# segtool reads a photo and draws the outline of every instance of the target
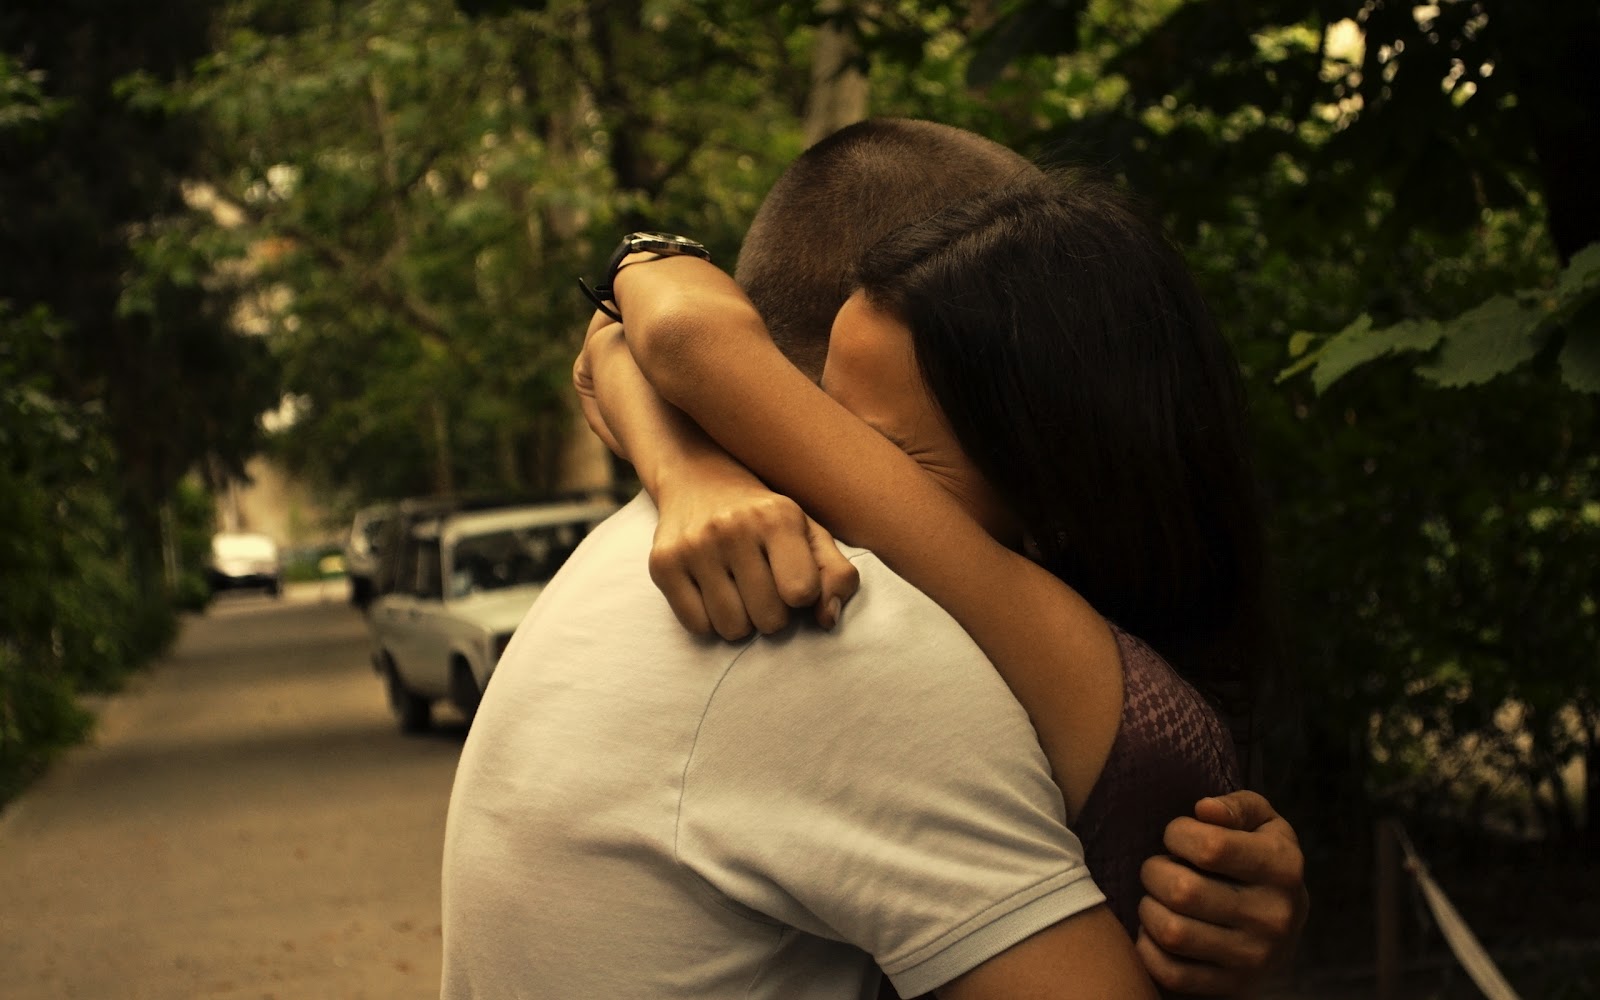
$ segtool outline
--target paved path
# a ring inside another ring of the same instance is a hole
[[[284,602],[244,595],[220,601],[205,617],[189,620],[174,654],[105,705],[93,743],[66,756],[0,818],[0,995],[9,1000],[178,1000],[213,997],[252,1000],[407,1000],[437,997],[440,946],[438,868],[448,791],[463,737],[461,726],[417,739],[399,736],[366,659],[365,627],[334,584],[322,593],[314,586],[292,590]]]

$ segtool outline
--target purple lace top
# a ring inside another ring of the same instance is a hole
[[[1152,649],[1135,637],[1113,627],[1123,662],[1124,694],[1120,727],[1103,769],[1072,827],[1083,843],[1090,873],[1107,897],[1108,905],[1132,936],[1138,933],[1137,907],[1143,893],[1139,870],[1146,858],[1163,853],[1164,826],[1179,815],[1192,815],[1197,799],[1236,790],[1240,781],[1232,736],[1217,712]]]

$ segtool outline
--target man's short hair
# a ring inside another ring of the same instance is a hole
[[[933,122],[905,119],[870,119],[842,129],[809,148],[782,174],[765,199],[744,240],[735,275],[763,317],[776,344],[799,367],[814,378],[820,377],[833,319],[849,293],[848,281],[862,252],[888,234],[952,204],[978,196],[1037,168],[1019,154],[973,133]]]

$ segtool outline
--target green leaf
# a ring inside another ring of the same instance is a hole
[[[1441,326],[1443,346],[1436,361],[1416,368],[1419,375],[1443,387],[1460,387],[1484,383],[1531,360],[1548,338],[1550,330],[1542,326],[1547,314],[1544,310],[1522,304],[1510,296],[1496,296]]]
[[[1319,394],[1354,368],[1390,354],[1426,351],[1436,346],[1444,330],[1438,322],[1430,320],[1406,320],[1388,327],[1372,329],[1370,316],[1363,314],[1336,335],[1317,353],[1312,375],[1314,387]]]
[[[1323,349],[1312,349],[1313,345],[1325,335],[1308,331],[1298,331],[1291,336],[1288,346],[1289,356],[1296,360],[1277,374],[1274,383],[1280,384],[1315,367],[1321,358]]]
[[[1575,254],[1558,278],[1554,293],[1559,307],[1600,288],[1600,243],[1594,243]]]
[[[1600,306],[1592,305],[1567,325],[1567,339],[1560,356],[1561,379],[1568,387],[1583,392],[1600,394]]]

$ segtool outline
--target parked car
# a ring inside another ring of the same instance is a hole
[[[412,517],[393,552],[395,569],[387,587],[375,597],[368,616],[373,640],[373,666],[385,683],[390,705],[403,732],[419,732],[431,726],[433,703],[447,698],[470,720],[509,638],[545,585],[591,529],[615,511],[616,505],[610,501],[519,506]]]
[[[279,549],[275,541],[266,535],[251,533],[223,532],[213,536],[207,575],[212,594],[231,589],[263,589],[269,596],[278,597],[282,590],[282,567]]]
[[[362,611],[367,610],[377,592],[377,577],[388,529],[400,513],[396,504],[386,503],[366,507],[357,512],[343,548],[343,562],[349,586],[350,603]]]

